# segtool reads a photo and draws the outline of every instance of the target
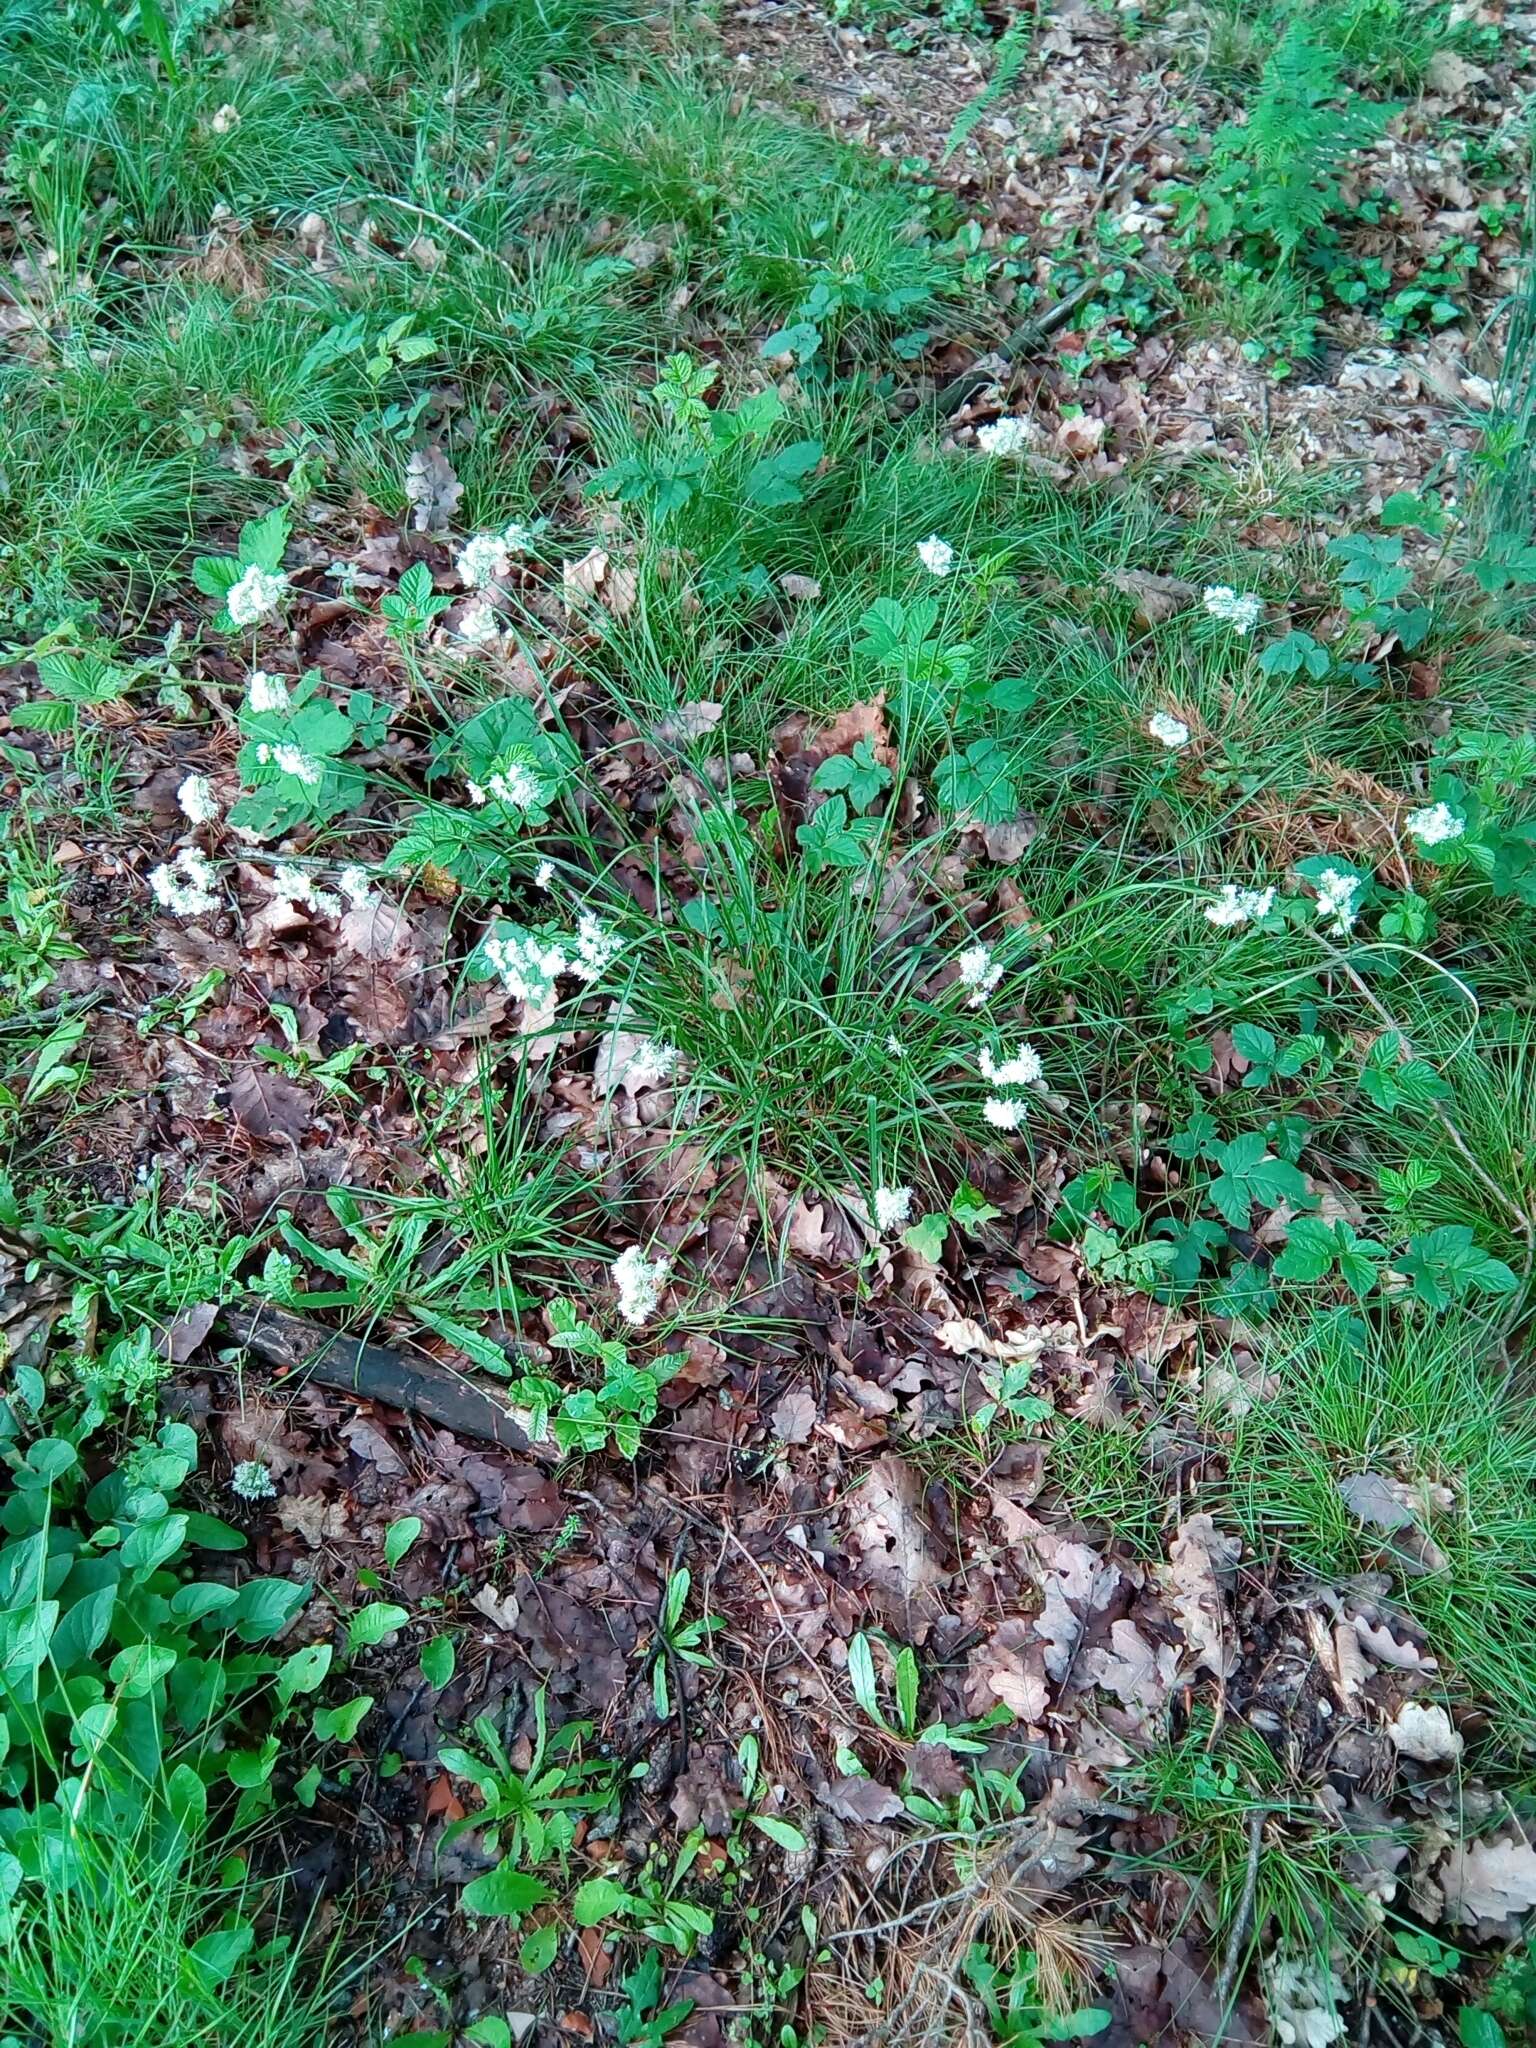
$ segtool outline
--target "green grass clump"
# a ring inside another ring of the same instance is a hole
[[[238,1856],[219,1866],[165,1857],[140,1839],[77,1831],[69,1848],[70,1880],[23,1891],[12,1907],[0,2001],[0,2024],[10,2035],[55,2048],[87,2042],[94,2048],[138,2048],[150,2042],[178,2043],[178,2048],[322,2048],[339,2034],[356,1988],[357,1965],[345,1966],[336,1949],[316,1954],[313,1943],[272,1923],[273,1897],[264,1897]]]
[[[1464,1317],[1379,1321],[1342,1310],[1273,1326],[1264,1361],[1276,1387],[1233,1424],[1228,1476],[1231,1503],[1250,1541],[1263,1551],[1281,1541],[1292,1559],[1333,1583],[1376,1567],[1389,1545],[1380,1531],[1360,1525],[1338,1490],[1340,1477],[1368,1470],[1424,1490],[1446,1488],[1455,1504],[1442,1512],[1426,1506],[1423,1525],[1444,1558],[1429,1569],[1395,1573],[1393,1599],[1421,1626],[1450,1683],[1462,1682],[1489,1706],[1497,1741],[1517,1750],[1536,1728],[1536,1680],[1527,1650],[1536,1624],[1536,1418],[1488,1355],[1474,1320]]]

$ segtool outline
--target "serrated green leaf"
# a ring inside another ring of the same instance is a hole
[[[519,1918],[550,1897],[549,1887],[542,1880],[520,1871],[509,1857],[491,1871],[467,1884],[460,1896],[460,1905],[468,1912],[487,1917]]]

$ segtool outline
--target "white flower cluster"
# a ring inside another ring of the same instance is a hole
[[[499,531],[476,534],[464,545],[456,561],[456,573],[467,588],[485,588],[510,572],[513,556],[526,552],[533,538],[528,529],[515,521]]]
[[[454,630],[465,649],[501,644],[501,630],[497,613],[488,601],[476,600],[464,609]]]
[[[1246,636],[1259,623],[1263,609],[1263,599],[1255,593],[1238,593],[1228,585],[1207,586],[1202,594],[1205,610],[1212,617],[1230,626],[1237,635]]]
[[[669,1078],[675,1069],[680,1056],[678,1048],[647,1036],[638,1043],[624,1062],[617,1080],[632,1096]]]
[[[568,971],[567,955],[560,945],[542,940],[532,932],[485,940],[483,948],[484,956],[510,993],[517,999],[535,1009],[543,1008],[552,997],[558,977]]]
[[[325,772],[323,764],[315,757],[295,745],[284,743],[273,745],[263,742],[257,746],[256,759],[262,765],[274,765],[308,787],[316,787],[322,782]]]
[[[337,917],[341,911],[341,901],[337,896],[318,887],[313,876],[295,864],[280,863],[275,867],[272,879],[274,895],[298,907],[310,909],[326,917]]]
[[[287,588],[287,577],[279,572],[270,572],[254,564],[247,568],[227,592],[225,602],[230,619],[236,627],[252,626],[277,610]]]
[[[524,811],[541,807],[547,802],[550,793],[546,784],[536,769],[523,762],[513,761],[488,775],[484,786],[472,780],[467,780],[466,787],[472,803],[481,808],[493,799],[510,807]]]
[[[932,575],[942,578],[950,575],[955,559],[955,548],[936,534],[932,536],[918,544],[917,551],[922,566]]]
[[[1176,751],[1188,745],[1191,737],[1190,729],[1186,723],[1170,712],[1158,709],[1148,718],[1146,730],[1150,736],[1170,751]]]
[[[253,1502],[274,1497],[276,1488],[269,1466],[258,1460],[244,1460],[235,1465],[229,1481],[230,1491],[242,1500]]]
[[[215,871],[207,858],[198,848],[189,846],[178,850],[169,863],[162,863],[153,869],[148,878],[152,893],[161,906],[175,915],[188,916],[203,914],[216,908],[218,900],[215,888]]]
[[[583,912],[579,919],[573,956],[568,971],[584,982],[596,982],[623,949],[622,937],[608,929],[591,912]]]
[[[1317,881],[1317,913],[1320,921],[1328,920],[1327,929],[1332,936],[1343,937],[1351,930],[1358,914],[1358,895],[1362,885],[1361,878],[1353,873],[1327,868]]]
[[[260,714],[286,713],[292,709],[287,680],[258,669],[252,671],[248,679],[247,706],[252,713]]]
[[[978,428],[976,434],[977,446],[988,456],[1003,458],[1016,458],[1031,449],[1038,437],[1032,421],[1021,416],[1004,416]]]
[[[907,1223],[911,1214],[915,1191],[908,1185],[876,1187],[873,1192],[873,1206],[876,1225],[881,1234],[887,1234]]]
[[[483,955],[513,996],[537,1008],[551,997],[558,977],[568,974],[584,982],[596,982],[623,949],[623,937],[609,930],[592,912],[582,912],[576,932],[568,938],[551,939],[527,931],[484,941]]]
[[[1213,926],[1226,929],[1239,927],[1267,916],[1273,907],[1276,892],[1273,886],[1257,890],[1244,888],[1236,884],[1223,884],[1217,898],[1204,907],[1203,915]]]
[[[648,1261],[642,1248],[637,1243],[624,1250],[609,1268],[617,1294],[617,1306],[622,1317],[633,1326],[643,1325],[656,1310],[671,1269],[671,1261],[665,1257]]]
[[[1044,1070],[1040,1055],[1030,1043],[1024,1041],[1011,1056],[998,1060],[986,1044],[978,1048],[977,1063],[981,1076],[995,1088],[1005,1090],[1037,1089],[1043,1086]],[[1007,1131],[1017,1131],[1027,1120],[1028,1104],[1015,1093],[990,1095],[983,1105],[983,1114],[994,1127]]]
[[[343,895],[354,908],[364,908],[372,899],[372,889],[371,878],[367,869],[359,864],[350,864],[341,870],[338,876],[338,885]]]
[[[991,949],[984,944],[978,944],[961,953],[958,963],[958,978],[962,986],[970,990],[969,1007],[980,1007],[1002,979],[1003,966],[994,960]]]
[[[176,791],[177,803],[184,816],[194,827],[210,823],[220,815],[221,806],[209,777],[198,773],[188,773]]]
[[[1424,847],[1429,848],[1450,842],[1463,837],[1465,830],[1465,820],[1456,814],[1445,802],[1441,801],[1410,813],[1406,820],[1408,832]]]

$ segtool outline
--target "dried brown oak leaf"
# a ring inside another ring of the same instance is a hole
[[[1238,1658],[1238,1644],[1229,1638],[1224,1627],[1225,1607],[1219,1578],[1231,1571],[1241,1557],[1241,1539],[1218,1531],[1210,1514],[1200,1513],[1181,1523],[1170,1546],[1169,1563],[1156,1571],[1172,1611],[1184,1631],[1193,1665],[1222,1680],[1232,1673]]]
[[[873,1463],[864,1482],[851,1499],[852,1535],[861,1552],[871,1582],[901,1599],[911,1599],[941,1582],[946,1575],[929,1547],[928,1530],[922,1511],[922,1488],[918,1473],[893,1454],[884,1454]]]
[[[846,1775],[833,1779],[820,1796],[822,1803],[839,1818],[851,1822],[883,1823],[899,1817],[906,1811],[901,1796],[869,1777]]]
[[[1484,1935],[1516,1934],[1518,1919],[1536,1905],[1536,1849],[1522,1839],[1490,1838],[1454,1846],[1434,1874],[1445,1901],[1444,1917],[1456,1925],[1475,1927]]]
[[[416,531],[427,534],[440,534],[449,530],[464,490],[440,446],[433,444],[413,452],[407,464],[404,484],[405,494],[412,508],[412,524]]]
[[[309,1095],[274,1070],[253,1065],[240,1069],[228,1088],[228,1107],[242,1127],[258,1138],[285,1138],[296,1144],[310,1124],[312,1104]]]
[[[600,603],[616,618],[624,618],[634,605],[638,587],[634,571],[615,561],[608,551],[594,546],[583,558],[562,563],[562,585],[567,613],[579,611],[584,603],[594,600]]]

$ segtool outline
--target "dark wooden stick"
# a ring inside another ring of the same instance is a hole
[[[457,1434],[527,1452],[529,1441],[504,1404],[492,1394],[421,1354],[414,1360],[392,1349],[346,1337],[288,1312],[264,1305],[254,1309],[231,1306],[221,1310],[220,1320],[231,1336],[290,1379],[308,1380],[431,1419]]]

